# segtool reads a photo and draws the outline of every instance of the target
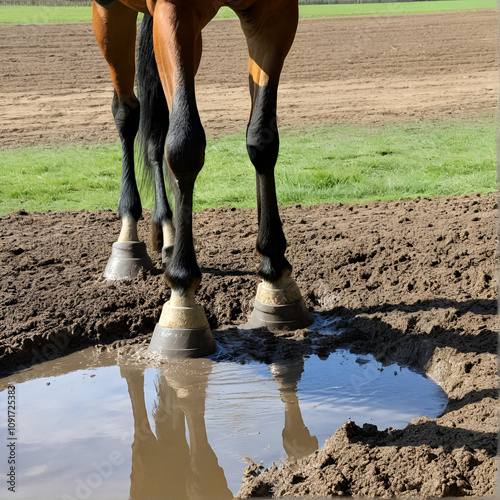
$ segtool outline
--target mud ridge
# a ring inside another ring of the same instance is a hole
[[[289,245],[288,256],[307,303],[321,321],[332,323],[337,335],[321,335],[312,328],[291,332],[244,331],[234,326],[246,322],[257,286],[256,211],[224,208],[201,211],[194,216],[195,239],[203,278],[197,297],[205,307],[218,345],[231,354],[269,362],[317,353],[324,356],[344,346],[358,353],[372,353],[380,362],[398,361],[424,372],[444,388],[450,400],[442,416],[433,420],[423,416],[402,430],[376,429],[361,422],[348,422],[333,434],[322,449],[295,463],[287,463],[262,471],[256,464],[247,469],[239,495],[310,496],[349,495],[386,496],[478,496],[493,495],[497,428],[497,281],[495,268],[497,210],[495,196],[470,195],[452,198],[425,198],[394,202],[282,207],[281,212]],[[150,252],[158,271],[127,282],[107,282],[101,277],[113,242],[119,232],[119,218],[112,212],[29,213],[21,211],[0,218],[1,263],[0,298],[0,359],[3,375],[92,344],[132,354],[146,346],[163,304],[170,294],[162,277],[160,257]],[[140,224],[140,236],[148,243],[149,211]]]

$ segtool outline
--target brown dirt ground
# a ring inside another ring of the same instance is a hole
[[[286,207],[281,210],[290,246],[287,252],[308,305],[326,317],[340,318],[337,337],[320,337],[308,330],[274,334],[230,328],[246,320],[256,288],[256,210],[212,209],[195,214],[195,231],[199,260],[204,276],[197,298],[205,307],[217,341],[230,353],[242,353],[267,362],[315,352],[324,355],[341,346],[362,353],[372,353],[380,360],[395,360],[424,371],[447,391],[450,402],[440,419],[418,418],[402,431],[378,430],[349,423],[336,432],[323,449],[296,463],[272,468],[255,477],[258,466],[248,468],[240,496],[267,495],[326,496],[336,494],[380,496],[420,494],[428,496],[493,494],[497,427],[497,344],[495,252],[496,197],[471,195],[451,199],[438,198],[350,205],[332,204],[313,207]],[[3,370],[10,371],[63,354],[74,348],[118,340],[116,345],[131,350],[148,341],[161,307],[169,293],[160,274],[148,274],[129,282],[106,282],[102,277],[112,241],[119,231],[119,221],[115,212],[80,212],[66,213],[14,213],[0,218],[1,238],[0,359]],[[140,229],[144,238],[151,214],[146,213]]]
[[[199,262],[204,274],[197,298],[205,307],[217,341],[230,352],[241,352],[266,362],[311,353],[326,354],[339,347],[374,355],[380,360],[394,360],[422,370],[445,389],[450,401],[439,419],[418,418],[403,430],[379,430],[362,422],[344,424],[320,450],[303,459],[262,470],[257,464],[247,468],[239,496],[413,496],[493,496],[497,442],[497,276],[494,268],[497,245],[497,212],[495,195],[451,197],[352,205],[330,204],[314,207],[284,207],[281,212],[289,244],[288,255],[308,306],[327,318],[338,318],[339,336],[321,337],[307,329],[293,333],[237,330],[234,325],[246,321],[256,289],[255,210],[214,209],[196,213],[194,222]],[[497,92],[496,63],[496,12],[490,11],[430,15],[303,21],[284,73],[280,100],[281,124],[431,119],[494,113]],[[115,212],[29,213],[20,211],[0,218],[0,368],[4,374],[88,345],[105,344],[130,352],[147,343],[161,307],[170,294],[162,280],[159,256],[153,255],[159,273],[147,274],[129,282],[106,282],[101,276],[120,226]],[[70,26],[0,27],[2,92],[0,115],[0,139],[4,148],[33,144],[116,139],[109,112],[110,92],[106,68],[97,51],[89,24]],[[246,54],[235,22],[210,24],[205,34],[205,54],[198,84],[201,113],[210,135],[240,131],[247,119]],[[150,216],[147,211],[139,231],[146,242]]]
[[[295,42],[285,64],[280,88],[279,107],[280,124],[374,122],[429,119],[495,112],[498,92],[497,61],[497,13],[493,10],[403,16],[383,16],[304,20],[300,22]],[[91,141],[116,141],[116,134],[110,111],[112,89],[107,66],[93,37],[91,24],[83,23],[67,25],[0,26],[0,78],[2,82],[2,98],[0,102],[0,149],[31,144]],[[204,31],[204,52],[197,80],[197,98],[203,124],[210,136],[239,132],[246,126],[250,108],[248,86],[246,45],[237,20],[211,22]]]

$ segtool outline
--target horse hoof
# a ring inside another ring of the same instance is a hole
[[[207,356],[215,352],[215,345],[210,328],[192,329],[176,329],[163,327],[157,324],[148,350],[165,358],[194,358]]]
[[[295,330],[307,327],[312,324],[313,320],[303,300],[284,305],[266,305],[255,299],[254,308],[247,326],[253,328],[262,327],[266,327],[270,330],[282,329],[283,330]]]
[[[104,273],[104,277],[109,280],[132,279],[136,277],[142,270],[150,270],[154,268],[151,260],[146,251],[146,245],[142,242],[128,241],[130,242],[117,242],[113,243],[112,252]]]
[[[167,358],[188,358],[203,357],[212,354],[215,350],[215,344],[203,307],[198,305],[188,307],[172,306],[167,302],[164,306],[160,319],[155,328],[148,350],[151,352]]]
[[[307,308],[298,288],[295,282],[292,279],[290,283],[286,288],[268,288],[263,282],[259,285],[253,311],[246,326],[251,328],[266,327],[270,330],[282,329],[283,330],[294,330],[307,327],[313,323],[313,319]]]

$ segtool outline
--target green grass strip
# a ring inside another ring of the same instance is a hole
[[[425,1],[381,3],[322,5],[303,5],[299,7],[299,12],[300,18],[316,18],[367,15],[393,15],[412,14],[483,9],[488,8],[493,9],[497,8],[496,0],[437,0],[435,1]]]
[[[319,5],[301,5],[299,9],[301,18],[338,17],[343,16],[368,15],[390,15],[424,13],[492,8],[497,8],[496,0],[437,0],[431,1],[357,4]],[[0,6],[0,24],[32,24],[55,23],[87,22],[91,21],[91,7],[51,6]],[[215,17],[219,19],[236,18],[235,12],[224,6]]]
[[[402,123],[382,126],[362,125],[312,126],[282,131],[280,156],[276,172],[278,202],[285,205],[298,203],[309,205],[330,202],[361,202],[375,200],[388,200],[439,195],[451,196],[473,192],[490,193],[496,189],[495,120],[487,118],[463,121]],[[22,209],[29,211],[94,209],[116,209],[120,187],[121,153],[118,144],[92,146],[73,146],[45,149],[35,147],[0,152],[0,215]],[[197,179],[195,190],[195,210],[218,206],[255,207],[255,175],[246,153],[244,132],[208,141],[205,166]],[[152,208],[152,199],[146,197],[145,208]]]
[[[86,22],[90,22],[92,18],[92,7],[88,6],[87,7],[57,6],[0,6],[0,24],[17,25],[63,23]]]

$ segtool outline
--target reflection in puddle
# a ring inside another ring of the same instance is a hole
[[[210,372],[210,363],[202,362],[197,372],[181,370],[168,370],[158,375],[156,385],[157,396],[152,413],[155,429],[155,433],[151,428],[144,395],[144,374],[142,370],[134,368],[121,368],[121,376],[126,380],[132,406],[134,421],[134,434],[132,446],[132,463],[130,479],[130,497],[135,499],[180,498],[232,498],[223,470],[218,464],[217,458],[208,441],[205,420],[205,406],[207,385]]]
[[[229,498],[238,492],[244,468],[250,459],[268,466],[274,461],[305,456],[315,450],[347,420],[352,418],[359,426],[366,422],[382,427],[402,428],[413,418],[425,415],[435,418],[444,408],[447,396],[437,385],[420,375],[397,365],[383,366],[370,356],[359,356],[344,350],[334,352],[325,361],[315,356],[289,362],[268,365],[256,363],[242,364],[206,359],[167,363],[158,369],[135,365],[116,365],[116,359],[104,354],[97,357],[87,350],[28,370],[1,381],[0,406],[6,408],[8,382],[17,386],[18,469],[16,498],[59,498],[67,500],[86,498]],[[0,423],[0,440],[5,443],[7,427],[4,418]]]

